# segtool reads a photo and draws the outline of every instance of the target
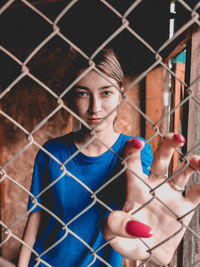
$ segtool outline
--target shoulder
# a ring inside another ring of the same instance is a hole
[[[73,142],[73,133],[71,132],[65,135],[54,138],[49,140],[45,143],[44,143],[43,147],[46,148],[56,148],[60,146],[69,144]]]
[[[73,142],[73,133],[69,133],[69,134],[51,139],[44,143],[38,152],[36,158],[39,159],[47,157],[52,154],[52,155],[56,155],[59,153]]]
[[[122,134],[121,134],[124,141],[124,145],[125,144],[127,140],[137,138],[145,142],[145,145],[142,151],[141,152],[141,159],[143,166],[144,167],[145,165],[144,172],[147,174],[149,174],[149,171],[153,160],[153,156],[151,148],[151,145],[148,143],[147,143],[145,139],[139,136],[130,136]]]

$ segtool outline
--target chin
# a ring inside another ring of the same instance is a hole
[[[101,133],[110,129],[110,123],[109,125],[105,124],[107,125],[100,124],[102,125],[96,126],[96,129],[94,125],[92,128],[95,132],[96,133]]]

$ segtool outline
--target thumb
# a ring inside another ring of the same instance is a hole
[[[152,236],[153,235],[153,231],[151,227],[135,219],[134,217],[127,213],[123,211],[113,211],[108,215],[107,219],[106,224],[103,231],[103,235],[106,240],[108,240],[116,236],[119,236],[127,238],[148,238]]]

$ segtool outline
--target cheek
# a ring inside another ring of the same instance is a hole
[[[121,97],[117,96],[116,97],[115,96],[109,104],[110,108],[110,109],[114,109],[118,107],[120,105],[121,101]]]
[[[119,98],[114,98],[116,99],[112,99],[112,101],[110,101],[104,105],[104,108],[105,114],[111,113],[110,114],[108,118],[109,121],[111,121],[115,119],[117,115],[117,108],[120,103]]]
[[[87,111],[88,107],[88,101],[85,99],[86,100],[82,99],[80,100],[75,100],[74,103],[75,110],[74,111],[78,114],[83,114]]]

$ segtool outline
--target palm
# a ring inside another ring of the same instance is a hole
[[[191,219],[192,213],[184,216],[187,212],[193,209],[198,203],[200,199],[199,196],[200,185],[196,185],[186,197],[183,197],[181,193],[172,187],[168,182],[164,183],[166,173],[175,148],[184,144],[174,140],[173,135],[169,134],[165,141],[160,146],[157,151],[152,164],[152,174],[148,177],[143,173],[140,158],[140,150],[133,148],[129,142],[125,149],[125,155],[127,167],[126,175],[127,181],[127,189],[126,200],[122,211],[116,211],[110,214],[105,232],[105,236],[109,239],[114,237],[111,242],[112,247],[121,254],[126,257],[134,260],[139,259],[143,260],[148,258],[151,254],[147,252],[149,248],[153,256],[152,260],[157,263],[165,263],[169,262],[185,231],[184,225],[187,225]],[[152,237],[142,239],[134,238],[127,234],[125,227],[125,223],[129,220],[137,220],[152,227],[154,233]],[[173,178],[174,183],[184,187],[193,171],[191,167],[186,167],[182,173]],[[196,169],[200,169],[199,162],[199,157],[194,156],[189,160],[192,167]],[[183,216],[180,221],[176,219]],[[182,165],[177,168],[184,167]]]

